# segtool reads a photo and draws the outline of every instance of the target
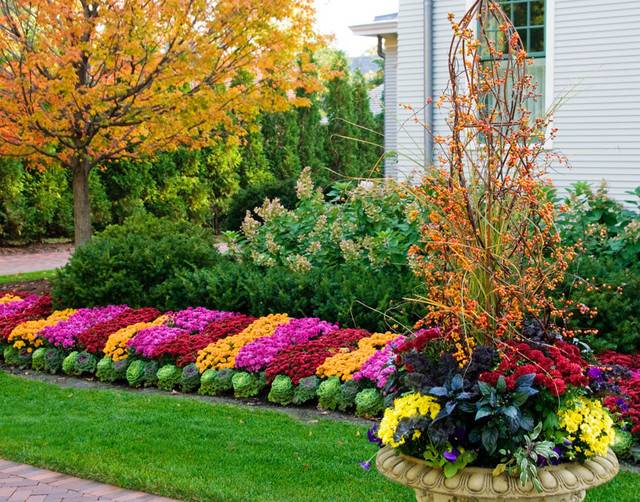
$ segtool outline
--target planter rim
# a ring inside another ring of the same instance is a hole
[[[400,453],[389,447],[384,447],[377,454],[376,465],[380,473],[391,480],[418,490],[461,497],[473,497],[477,499],[498,499],[511,500],[515,498],[537,498],[575,493],[590,489],[611,480],[619,471],[618,461],[614,453],[609,449],[607,456],[588,459],[584,464],[574,463],[560,464],[539,469],[540,480],[543,488],[541,492],[536,491],[530,482],[522,488],[518,478],[504,473],[494,477],[491,468],[475,467],[467,467],[451,478],[446,479],[441,470],[427,465],[426,461]]]

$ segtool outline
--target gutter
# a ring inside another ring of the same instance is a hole
[[[424,0],[423,10],[424,30],[424,98],[425,102],[424,111],[424,125],[430,129],[425,129],[424,136],[424,146],[425,168],[431,165],[433,161],[433,118],[434,114],[433,109],[433,12],[433,0]],[[427,100],[432,101],[427,104]]]

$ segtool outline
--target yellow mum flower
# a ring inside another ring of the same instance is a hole
[[[14,348],[19,349],[26,347],[31,348],[36,348],[43,345],[43,341],[38,335],[45,327],[55,325],[60,322],[66,320],[76,312],[74,308],[55,311],[45,319],[26,321],[17,325],[11,332],[8,337],[7,341],[12,344]]]
[[[0,305],[9,303],[22,300],[22,298],[21,297],[9,294],[4,294],[6,295],[0,296]]]
[[[287,314],[271,314],[267,316],[259,318],[238,334],[226,337],[211,344],[198,352],[196,364],[201,373],[210,368],[217,370],[234,367],[236,357],[240,350],[249,343],[259,338],[271,336],[279,325],[287,323],[290,319]]]
[[[114,361],[120,361],[128,358],[127,342],[137,334],[141,330],[147,328],[162,325],[170,318],[166,315],[164,315],[151,322],[144,322],[136,323],[121,329],[110,335],[105,345],[103,352]]]
[[[335,355],[328,358],[316,369],[316,375],[321,378],[328,378],[333,376],[337,376],[343,381],[347,381],[352,379],[354,373],[356,373],[368,359],[398,336],[387,331],[387,333],[376,333],[369,337],[358,340],[358,349],[348,352],[340,352]]]
[[[416,416],[427,416],[433,420],[440,411],[440,406],[436,399],[431,396],[427,396],[417,393],[406,395],[394,400],[393,407],[386,409],[378,431],[378,436],[381,440],[383,444],[396,448],[405,443],[404,438],[400,442],[396,442],[393,437],[400,421],[405,418],[410,418]],[[420,436],[420,431],[415,431],[412,439],[418,439]]]
[[[599,400],[580,397],[573,400],[560,410],[558,414],[560,427],[569,434],[569,440],[579,443],[575,446],[576,451],[584,451],[586,457],[606,455],[609,447],[615,438],[614,424],[610,415]]]

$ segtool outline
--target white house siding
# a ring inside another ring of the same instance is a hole
[[[554,99],[562,101],[554,122],[559,134],[552,147],[568,158],[571,168],[554,170],[553,178],[559,188],[565,188],[577,181],[587,181],[596,184],[605,178],[613,195],[622,200],[629,197],[623,193],[640,185],[640,0],[617,0],[613,2],[598,0],[546,0],[555,22],[555,42],[551,49],[554,68]]]
[[[425,101],[424,90],[424,37],[423,4],[422,0],[399,0],[398,31],[398,40],[399,44],[397,70],[398,74],[397,95],[397,135],[398,161],[396,173],[397,177],[401,179],[411,178],[415,172],[422,167],[424,155],[424,141],[422,120]]]
[[[385,176],[393,178],[397,177],[397,131],[398,109],[397,90],[398,78],[397,74],[398,58],[398,45],[396,36],[385,37],[385,65],[384,88],[384,103],[385,107],[384,126],[384,133],[385,151],[387,155],[385,159]]]

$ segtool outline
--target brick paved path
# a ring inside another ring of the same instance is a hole
[[[49,252],[44,252],[17,254],[0,255],[0,275],[8,275],[20,273],[48,270],[58,268],[66,264],[70,255],[70,251],[53,251]]]
[[[97,501],[140,502],[172,502],[172,499],[151,495],[141,492],[128,490],[113,486],[82,479],[43,469],[36,468],[32,466],[5,461],[0,459],[0,502],[93,502]]]

